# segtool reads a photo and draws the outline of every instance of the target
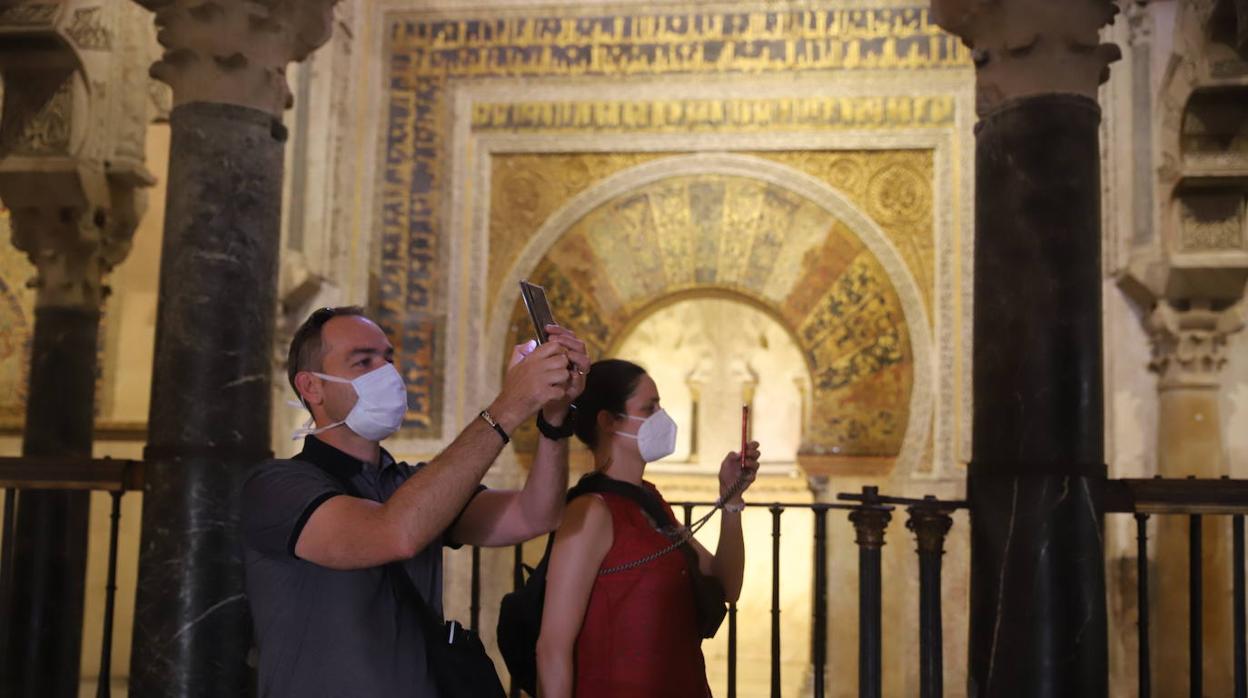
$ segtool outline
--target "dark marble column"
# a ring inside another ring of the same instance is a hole
[[[1107,691],[1107,651],[1101,503],[1104,480],[1101,350],[1098,106],[1083,96],[1052,95],[1019,98],[981,119],[977,136],[973,456],[968,482],[972,529],[971,618],[969,645],[971,695],[994,696],[1021,690],[1028,696],[1104,696]]]
[[[5,589],[4,666],[0,694],[16,697],[77,696],[78,690],[89,505],[88,492],[25,491],[18,494],[11,589]],[[84,308],[50,307],[37,309],[32,345],[22,455],[89,457],[92,448],[97,341],[99,311]]]
[[[974,270],[973,451],[967,482],[972,526],[968,696],[1094,697],[1107,695],[1108,681],[1102,497],[1106,475],[1103,450],[1099,148],[1100,111],[1095,98],[1118,48],[1098,44],[1097,33],[1117,12],[1108,0],[1003,0],[993,3],[937,0],[932,8],[940,25],[963,38],[972,49],[977,72],[976,225]]]
[[[151,68],[152,75],[173,87],[170,162],[159,297],[130,692],[136,698],[250,695],[255,687],[246,659],[252,643],[238,532],[238,490],[247,469],[270,454],[270,424],[285,132],[280,116],[291,100],[285,77],[287,62],[300,60],[328,38],[334,0],[269,3],[223,0],[206,5],[182,1],[142,0],[154,12],[165,57]]]
[[[246,107],[198,102],[175,107],[171,114],[171,153],[149,429],[142,540],[130,690],[132,696],[239,696],[248,693],[249,674],[245,659],[250,646],[249,616],[242,590],[241,552],[237,533],[238,487],[247,467],[270,455],[271,357],[275,319],[284,141],[282,125],[271,114]]]

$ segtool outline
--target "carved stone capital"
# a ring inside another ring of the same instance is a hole
[[[1218,373],[1227,361],[1226,348],[1228,336],[1242,329],[1245,323],[1243,302],[1225,309],[1215,310],[1209,302],[1193,302],[1186,309],[1180,309],[1170,302],[1163,301],[1158,303],[1148,319],[1147,326],[1152,338],[1152,360],[1149,368],[1160,375],[1160,389],[1178,388],[1217,387]]]
[[[933,0],[932,13],[937,25],[960,37],[970,49],[977,72],[977,113],[985,115],[1007,100],[1034,95],[1060,93],[1082,95],[1096,100],[1099,85],[1109,79],[1108,65],[1122,57],[1117,45],[1099,42],[1099,29],[1112,22],[1118,10],[1112,0]]]
[[[163,55],[151,68],[151,76],[173,88],[173,106],[199,101],[231,104],[253,108],[278,116],[293,103],[286,77],[286,66],[293,61],[300,61],[328,40],[332,28],[333,8],[337,0],[135,0],[155,13],[158,43],[165,49]]]
[[[37,290],[36,306],[98,310],[109,291],[104,284],[105,275],[127,256],[145,203],[146,189],[152,182],[140,171],[107,172],[87,165],[64,161],[48,163],[44,170],[0,174],[0,195],[10,209],[13,245],[27,254],[37,273],[27,284]]]

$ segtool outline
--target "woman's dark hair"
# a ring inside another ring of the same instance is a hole
[[[593,363],[586,377],[585,389],[575,402],[576,415],[575,432],[578,439],[592,449],[597,447],[597,417],[599,412],[605,410],[613,414],[624,414],[626,409],[625,404],[635,391],[645,370],[634,363],[617,359],[608,359]]]

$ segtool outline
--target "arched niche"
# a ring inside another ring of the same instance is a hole
[[[658,385],[662,405],[679,425],[676,453],[650,468],[658,471],[716,473],[726,453],[739,450],[741,405],[752,406],[751,437],[761,443],[763,471],[790,473],[798,458],[812,383],[806,358],[791,330],[769,308],[727,292],[694,291],[663,298],[637,313],[636,321],[625,327],[608,355],[635,362],[644,367]]]
[[[509,275],[546,286],[557,318],[587,341],[595,358],[606,356],[627,330],[655,304],[690,293],[729,293],[771,313],[793,334],[811,372],[811,391],[799,460],[810,473],[911,471],[922,456],[931,416],[931,337],[918,289],[898,253],[874,223],[828,185],[786,167],[756,158],[731,155],[695,155],[660,159],[606,179],[564,206],[545,223],[516,260]],[[505,348],[532,334],[515,288],[508,282],[500,291],[490,323],[489,346],[498,367],[505,359]],[[532,448],[535,436],[521,432],[515,441],[521,454]]]

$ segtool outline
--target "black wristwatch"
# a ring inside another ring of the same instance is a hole
[[[570,405],[562,426],[557,427],[552,425],[545,419],[542,410],[538,411],[536,419],[536,425],[541,434],[547,438],[555,441],[567,438],[573,435],[575,428],[575,407]]]

